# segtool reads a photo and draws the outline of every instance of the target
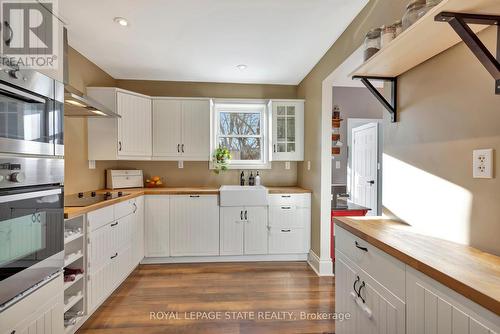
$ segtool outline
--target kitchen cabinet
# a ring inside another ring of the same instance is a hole
[[[210,161],[210,99],[183,99],[155,98],[153,101],[153,160],[160,160]]]
[[[479,334],[500,333],[500,321],[498,316],[465,298],[465,297],[446,287],[420,272],[407,266],[406,284],[407,294],[407,334],[428,333],[434,333],[438,334],[447,333],[459,334],[463,333],[472,334]]]
[[[49,282],[15,304],[0,313],[0,333],[5,334],[17,333],[22,334],[60,334],[64,333],[64,323],[63,319],[64,309],[64,301],[63,296],[64,294],[62,273]]]
[[[311,203],[310,194],[270,194],[269,219],[269,254],[305,254],[309,252],[310,244],[310,231]]]
[[[221,214],[220,239],[220,255],[239,255],[264,254],[268,254],[268,248],[267,207],[222,207],[220,210]]]
[[[119,114],[122,118],[88,118],[88,160],[150,160],[152,153],[152,107],[151,98],[147,96],[116,88],[110,87],[90,87],[86,89],[88,95],[113,111]]]
[[[145,222],[144,200],[144,196],[141,196],[135,199],[135,211],[133,212],[134,222],[133,227],[134,225],[133,242],[132,241],[133,248],[132,253],[134,256],[134,263],[140,263],[143,259],[145,255],[145,241],[144,243],[145,235],[145,227],[144,220]]]
[[[88,260],[87,267],[88,280],[87,289],[88,311],[93,312],[114,291],[136,266],[141,259],[135,252],[141,245],[136,235],[140,229],[140,219],[135,215],[139,209],[135,198],[89,213],[88,225],[87,230],[91,232],[88,235],[87,256]],[[124,216],[124,212],[131,212]]]
[[[351,319],[341,322],[337,322],[336,333],[342,334],[347,333],[405,333],[405,322],[406,318],[405,303],[390,292],[390,290],[379,283],[370,276],[355,265],[343,253],[339,252],[336,261],[336,312],[349,313],[353,316]]]
[[[271,110],[272,126],[272,161],[304,161],[304,101],[294,100],[273,100],[269,102],[269,110]]]
[[[169,235],[170,231],[170,196],[164,195],[151,195],[145,197],[145,257],[166,257],[170,256],[170,239]]]
[[[170,256],[214,256],[219,255],[219,218],[218,195],[187,195],[185,196],[177,195],[171,196],[170,203],[171,207],[170,214]]]

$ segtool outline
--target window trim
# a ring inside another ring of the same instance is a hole
[[[260,100],[256,101],[243,100],[239,101],[235,100],[229,101],[214,101],[212,108],[212,117],[213,121],[211,137],[211,154],[213,154],[214,150],[218,147],[221,137],[250,137],[261,138],[261,160],[231,160],[228,164],[228,169],[271,169],[271,165],[268,146],[272,139],[269,129],[269,122],[268,118],[269,114],[268,105],[265,101]],[[221,136],[219,132],[219,116],[221,112],[241,112],[254,113],[259,112],[261,116],[261,128],[260,135],[251,136],[223,135]],[[210,167],[213,170],[213,162],[211,158]]]

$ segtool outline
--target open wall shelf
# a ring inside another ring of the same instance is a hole
[[[392,122],[397,122],[397,77],[457,44],[463,41],[493,77],[495,86],[494,92],[500,95],[500,0],[443,0],[420,19],[354,71],[350,75],[355,79],[360,79],[363,83],[390,113]],[[498,38],[496,58],[475,35],[490,26],[498,26]],[[369,81],[375,79],[391,82],[392,91],[389,101],[377,91]]]

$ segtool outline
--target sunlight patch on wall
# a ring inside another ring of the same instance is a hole
[[[473,196],[468,190],[386,154],[383,154],[383,206],[390,211],[398,218],[416,228],[419,232],[436,237],[464,244],[468,244],[470,240],[470,222]]]

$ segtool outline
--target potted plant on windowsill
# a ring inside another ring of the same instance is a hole
[[[214,173],[218,175],[219,174],[224,171],[228,169],[228,163],[231,159],[231,157],[230,153],[228,149],[224,147],[218,147],[215,151],[213,155],[213,161]]]

